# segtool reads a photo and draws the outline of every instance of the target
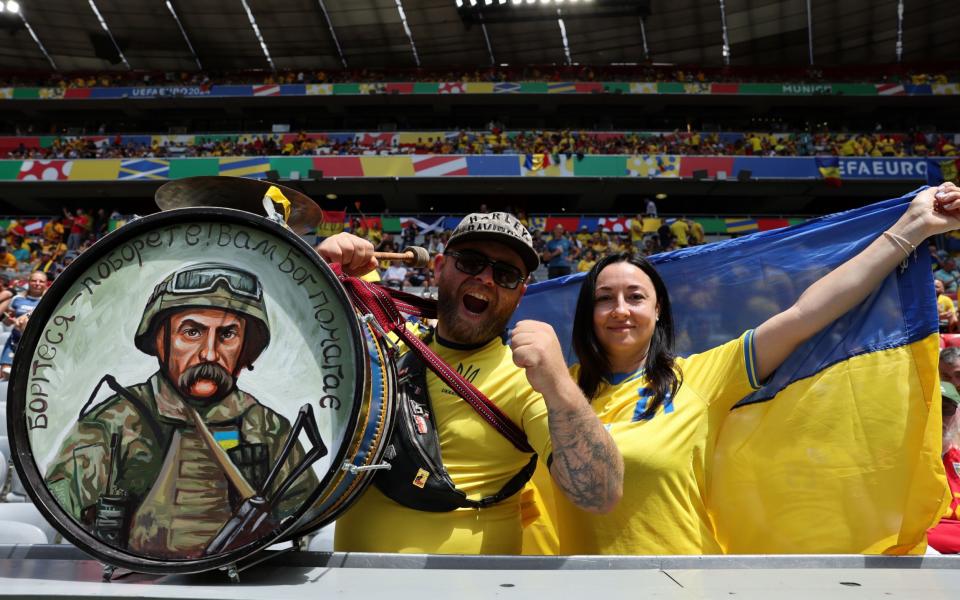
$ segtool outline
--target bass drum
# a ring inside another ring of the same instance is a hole
[[[88,249],[58,277],[34,311],[16,353],[8,402],[8,420],[15,464],[33,501],[64,537],[103,563],[147,573],[194,573],[246,560],[272,543],[304,535],[336,518],[364,490],[381,458],[392,422],[395,373],[371,326],[357,315],[335,275],[307,243],[280,225],[251,213],[223,208],[187,208],[167,211],[130,222]]]

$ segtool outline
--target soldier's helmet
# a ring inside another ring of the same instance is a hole
[[[149,355],[156,355],[156,330],[172,313],[189,308],[212,308],[236,313],[246,318],[243,355],[238,366],[243,367],[252,364],[268,344],[270,339],[269,324],[261,283],[255,274],[223,263],[200,263],[181,268],[168,275],[156,286],[146,305],[134,340],[137,348]]]

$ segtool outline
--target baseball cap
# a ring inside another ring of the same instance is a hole
[[[499,242],[513,249],[521,258],[528,272],[534,271],[540,265],[539,256],[533,247],[532,236],[516,217],[508,213],[502,212],[473,213],[466,216],[458,225],[448,240],[448,247],[460,242],[485,240]]]
[[[960,406],[960,393],[952,383],[941,381],[941,393],[944,400],[949,400],[954,404]]]

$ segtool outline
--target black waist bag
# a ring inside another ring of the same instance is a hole
[[[528,464],[508,481],[497,493],[478,500],[469,500],[463,492],[457,489],[443,465],[438,436],[427,391],[425,364],[415,352],[409,351],[399,359],[397,367],[398,376],[397,413],[385,458],[392,468],[378,471],[373,482],[382,493],[399,504],[416,510],[432,512],[447,512],[462,508],[483,508],[497,503],[517,493],[533,475],[538,455],[533,454]]]

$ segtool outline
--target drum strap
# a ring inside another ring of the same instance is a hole
[[[406,343],[410,351],[415,353],[435,374],[520,451],[528,453],[535,452],[527,440],[525,433],[479,390],[446,363],[412,332],[408,330],[402,312],[416,316],[436,318],[436,301],[425,299],[370,283],[361,279],[344,275],[338,263],[330,265],[347,291],[355,307],[372,316],[385,333],[394,333]]]

